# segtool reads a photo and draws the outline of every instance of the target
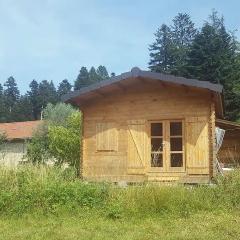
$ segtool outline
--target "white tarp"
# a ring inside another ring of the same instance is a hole
[[[225,133],[225,130],[222,129],[218,127],[215,128],[216,142],[215,146],[216,156],[216,167],[218,171],[222,174],[223,174],[223,170],[219,163],[217,156],[217,154],[219,151],[222,145]]]

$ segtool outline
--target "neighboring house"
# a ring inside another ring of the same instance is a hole
[[[14,166],[18,164],[23,161],[23,157],[26,152],[26,144],[27,140],[31,139],[34,131],[39,125],[42,121],[28,121],[24,122],[2,123],[0,123],[0,133],[2,133],[6,135],[7,140],[3,145],[0,150],[0,163],[2,164]]]
[[[116,182],[121,181],[134,182],[141,181],[176,181],[197,183],[210,181],[215,172],[214,164],[216,159],[215,148],[215,118],[223,119],[222,86],[205,81],[190,79],[146,71],[142,71],[138,68],[133,68],[131,71],[68,94],[64,96],[63,100],[80,108],[83,113],[83,128],[81,174],[84,179],[91,180]]]
[[[220,119],[216,119],[216,125],[221,128],[225,130],[225,134],[223,144],[221,148],[220,147],[219,158],[220,162],[227,166],[225,167],[232,166],[240,166],[240,124]]]

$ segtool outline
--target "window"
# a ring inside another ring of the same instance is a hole
[[[163,167],[163,124],[161,123],[151,123],[151,167]]]
[[[118,134],[116,126],[117,125],[113,122],[105,122],[103,123],[97,123],[96,126],[96,150],[99,151],[117,151],[118,149]]]
[[[182,120],[163,120],[159,122],[150,122],[151,156],[151,167],[156,169],[153,171],[183,171],[185,166],[184,165],[184,126]]]
[[[172,168],[177,167],[183,167],[183,140],[182,131],[183,133],[182,126],[182,122],[170,122],[170,165]]]

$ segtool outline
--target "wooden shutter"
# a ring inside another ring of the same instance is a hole
[[[146,161],[145,163],[147,151],[147,139],[146,124],[144,120],[136,120],[134,121],[129,121],[128,124],[128,163],[127,161],[128,167],[128,173],[131,174],[144,174],[146,166]]]
[[[187,170],[188,174],[209,174],[209,133],[208,128],[209,126],[207,117],[191,117],[193,118],[188,118],[186,122],[187,153]]]
[[[118,134],[116,126],[116,124],[112,122],[106,122],[104,123],[97,123],[96,126],[96,150],[99,151],[117,151],[118,149]]]

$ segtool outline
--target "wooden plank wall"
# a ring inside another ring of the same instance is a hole
[[[131,87],[125,87],[121,90],[103,94],[87,105],[81,107],[84,116],[83,143],[83,151],[82,172],[84,179],[95,180],[119,181],[124,180],[129,181],[160,180],[177,180],[184,177],[187,179],[190,175],[186,173],[164,173],[161,175],[157,174],[150,176],[146,174],[129,174],[127,170],[128,132],[128,127],[127,122],[133,120],[151,121],[169,119],[180,119],[186,121],[189,119],[194,118],[196,122],[202,118],[206,119],[206,125],[208,130],[214,119],[211,108],[211,94],[206,90],[193,89],[175,85],[161,84],[159,82],[147,81],[138,81]],[[100,122],[108,122],[115,123],[118,133],[118,151],[96,151],[96,124]],[[199,178],[203,176],[205,180],[209,178],[209,159],[206,159],[208,166],[204,171],[196,172]],[[209,157],[209,144],[205,148]],[[209,138],[211,138],[211,132],[209,129]],[[186,154],[188,154],[188,148],[186,148]],[[190,173],[194,175],[194,170]],[[185,166],[188,167],[188,162]]]
[[[223,143],[218,155],[220,162],[221,162],[227,165],[232,166],[240,165],[240,130],[226,130]]]

